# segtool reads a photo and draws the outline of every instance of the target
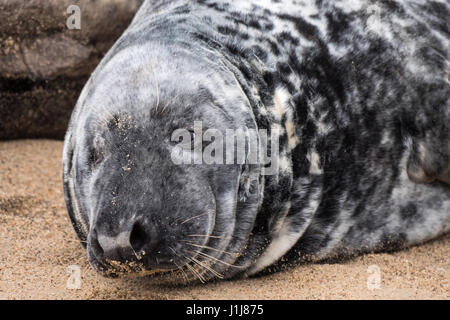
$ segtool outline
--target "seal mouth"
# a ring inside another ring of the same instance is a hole
[[[168,267],[161,266],[158,268],[150,268],[146,267],[144,260],[138,256],[133,260],[122,261],[110,259],[99,259],[91,254],[88,254],[89,264],[90,262],[91,267],[95,270],[101,275],[108,278],[116,278],[129,275],[130,276],[142,276],[155,274],[159,274],[176,271],[178,267],[174,267],[166,266]]]
[[[98,273],[107,278],[118,278],[124,276],[143,276],[161,274],[177,271],[179,268],[159,269],[145,269],[144,265],[133,262],[123,262],[111,260],[105,262],[107,263],[102,263],[97,260],[89,262],[91,265]]]

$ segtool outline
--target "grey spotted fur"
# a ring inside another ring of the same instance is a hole
[[[372,1],[368,0],[264,1],[146,1],[127,30],[99,65],[80,96],[66,139],[64,154],[64,178],[66,199],[73,224],[81,240],[87,243],[90,262],[97,270],[120,272],[107,258],[129,266],[133,271],[185,268],[202,280],[246,274],[254,274],[284,258],[277,266],[346,256],[380,250],[394,250],[426,241],[450,231],[450,97],[449,74],[450,6],[448,1]],[[170,163],[170,133],[176,128],[190,125],[200,119],[209,126],[223,130],[236,127],[279,129],[280,153],[277,175],[263,176],[259,165],[204,165],[177,167]],[[132,243],[138,243],[147,255],[137,256]],[[135,226],[138,222],[142,229],[138,238]]]

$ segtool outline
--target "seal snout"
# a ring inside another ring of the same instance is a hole
[[[160,242],[158,234],[156,229],[140,221],[135,221],[132,226],[124,229],[113,235],[103,231],[98,228],[94,227],[89,234],[88,249],[91,259],[95,261],[94,265],[98,264],[116,271],[134,271],[145,260],[157,254],[160,250],[159,246]],[[122,270],[125,265],[132,270]]]

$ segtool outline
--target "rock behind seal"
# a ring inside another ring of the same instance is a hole
[[[32,0],[28,1],[18,0],[0,1],[0,139],[37,138],[63,138],[66,130],[70,115],[80,91],[92,71],[103,56],[130,23],[142,0]],[[70,5],[76,5],[80,8],[81,18],[81,29],[69,29],[66,25],[67,19],[73,14],[66,11]]]

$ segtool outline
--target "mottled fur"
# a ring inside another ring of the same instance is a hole
[[[194,216],[212,201],[216,204],[215,221],[193,220],[190,229],[208,234],[196,246],[206,246],[196,258],[207,264],[209,269],[197,265],[203,281],[220,275],[227,278],[239,274],[255,274],[282,258],[291,263],[332,258],[380,250],[392,250],[429,240],[450,230],[450,88],[449,84],[450,8],[448,1],[372,1],[368,0],[256,1],[145,1],[129,28],[109,52],[89,81],[78,102],[66,140],[64,161],[66,198],[73,223],[82,241],[97,236],[92,230],[100,228],[109,238],[103,244],[112,246],[126,223],[129,233],[137,213],[146,209],[146,229],[151,224],[166,230],[165,219]],[[217,166],[199,169],[176,169],[168,160],[170,130],[193,122],[200,119],[221,130],[243,126],[251,128],[280,129],[280,155],[277,175],[262,176],[260,166]],[[90,147],[97,140],[106,141],[108,153],[122,159],[130,153],[134,166],[130,173],[117,175],[118,162],[106,164],[102,173],[83,171],[82,157],[91,154]],[[169,229],[170,239],[165,241],[175,247],[175,252],[164,251],[167,261],[188,250],[177,241],[186,239],[186,229]],[[113,135],[101,118],[125,117],[124,135]],[[115,215],[105,204],[110,202],[110,188],[122,188]],[[165,196],[174,192],[178,198],[164,204]],[[212,194],[202,192],[206,180],[212,187]],[[193,203],[191,213],[180,212],[186,204]],[[146,267],[157,268],[159,263],[152,262]],[[187,263],[185,259],[179,259],[177,266]]]

